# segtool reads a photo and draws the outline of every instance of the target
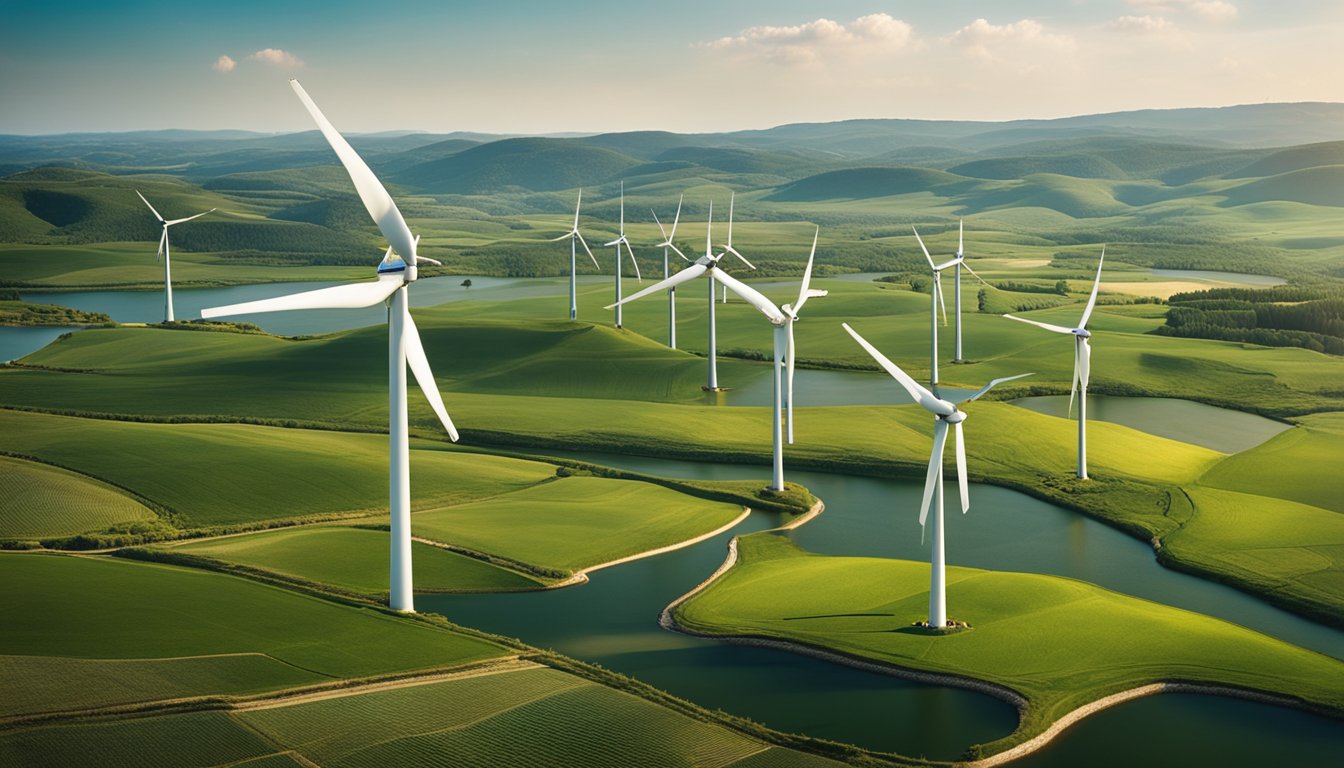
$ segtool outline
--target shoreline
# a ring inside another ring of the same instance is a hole
[[[676,608],[705,590],[737,564],[739,536],[729,542],[727,556],[716,570],[696,586],[667,605],[659,615],[659,625],[668,631],[740,645],[769,648],[804,655],[866,671],[928,684],[958,687],[993,696],[1015,707],[1021,717],[1028,708],[1029,700],[1010,688],[976,678],[917,670],[794,641],[750,635],[718,635],[701,632],[678,622],[673,614]],[[1002,751],[979,759],[950,761],[971,768],[992,768],[1008,763],[1044,748],[1072,726],[1089,716],[1126,702],[1162,693],[1190,693],[1222,696],[1316,712],[1303,702],[1284,696],[1231,686],[1172,680],[1153,682],[1108,695],[1084,704],[1062,715],[1036,736]],[[809,512],[788,524],[768,531],[792,530],[812,519],[825,508],[819,499]]]

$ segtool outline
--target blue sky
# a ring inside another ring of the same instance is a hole
[[[494,2],[254,2],[0,2],[0,133],[36,133],[173,128],[241,128],[281,132],[311,127],[285,81],[297,76],[342,130],[541,132],[651,129],[714,131],[862,117],[992,119],[1058,116],[1130,109],[1284,101],[1344,101],[1338,51],[1344,36],[1344,4],[1336,0],[1101,0],[946,2],[680,0],[674,3],[501,0]]]

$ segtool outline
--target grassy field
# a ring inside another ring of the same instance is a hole
[[[157,519],[154,512],[118,490],[105,484],[70,471],[34,462],[0,456],[0,539],[37,539],[43,537],[69,535],[131,521]]]
[[[1344,412],[1314,414],[1297,419],[1298,427],[1284,432],[1259,446],[1221,461],[1201,478],[1200,483],[1206,486],[1295,501],[1344,514],[1344,480],[1339,473],[1339,450],[1344,441]]]
[[[823,767],[840,763],[768,744],[557,670],[537,668],[245,711],[189,713],[95,723],[39,727],[17,732],[0,732],[0,765],[77,764],[91,766],[255,766],[320,765],[330,768],[399,765],[547,766],[712,765],[722,768]]]
[[[641,482],[590,477],[570,477],[490,499],[420,513],[412,516],[412,531],[419,536],[554,569],[575,570],[684,541],[727,524],[740,514],[741,506],[692,498],[667,488]]]
[[[388,534],[383,531],[332,526],[307,526],[295,528],[192,542],[173,547],[173,550],[239,564],[295,578],[334,586],[363,594],[382,596],[386,594],[388,581]],[[412,545],[413,578],[416,591],[469,592],[538,589],[544,583],[538,578],[415,541]]]
[[[224,424],[146,424],[53,416],[15,411],[0,411],[0,448],[67,467],[129,489],[176,512],[186,527],[216,526],[337,513],[352,514],[386,508],[387,438],[381,435],[322,432]],[[445,450],[439,445],[416,443],[411,453],[414,504],[420,509],[478,499],[533,485],[555,475],[554,465]]]
[[[0,582],[24,587],[6,590],[2,598],[6,620],[0,632],[0,654],[6,655],[3,710],[5,715],[143,701],[176,696],[257,692],[337,679],[453,665],[504,654],[500,647],[444,629],[366,609],[348,607],[226,575],[118,559],[47,555],[10,554],[0,557]]]
[[[1344,716],[1344,663],[1212,618],[1113,593],[1090,584],[1057,577],[955,568],[948,569],[949,617],[970,623],[971,629],[944,636],[932,636],[909,625],[927,614],[928,565],[887,559],[823,557],[807,554],[779,536],[759,534],[739,539],[740,563],[712,586],[677,609],[676,619],[693,630],[718,635],[748,635],[790,640],[903,667],[985,680],[1010,688],[1030,702],[1017,730],[1007,738],[978,747],[979,754],[992,754],[1034,736],[1065,713],[1099,697],[1152,682],[1174,680],[1226,685],[1286,695],[1314,708]]]

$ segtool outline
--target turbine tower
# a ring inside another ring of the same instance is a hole
[[[615,306],[615,327],[622,328],[621,296],[622,292],[621,246],[624,245],[630,257],[636,273],[637,279],[642,283],[637,262],[624,231],[624,203],[623,180],[621,184],[620,227],[618,238],[604,245],[609,246],[615,246],[615,292],[616,302],[608,307]]]
[[[447,413],[432,374],[417,329],[408,310],[408,286],[416,280],[418,262],[438,263],[416,255],[417,243],[391,196],[345,139],[335,129],[295,79],[290,84],[345,167],[366,209],[390,245],[377,271],[377,280],[332,287],[280,297],[202,310],[202,318],[296,309],[361,308],[388,301],[389,353],[389,393],[390,577],[389,604],[395,611],[414,612],[411,558],[409,459],[406,384],[406,369],[408,364],[429,403],[453,442],[460,437]]]
[[[786,409],[787,441],[791,446],[794,442],[794,422],[793,417],[794,395],[795,346],[794,325],[798,319],[798,314],[808,299],[822,297],[828,294],[827,290],[811,289],[810,283],[819,231],[819,226],[814,234],[814,240],[801,284],[798,299],[791,304],[785,304],[781,308],[787,319],[786,388],[785,397]]]
[[[941,273],[948,268],[956,266],[956,286],[957,290],[956,305],[956,335],[957,343],[956,360],[960,361],[960,329],[961,325],[960,298],[960,270],[963,266],[980,280],[979,276],[965,264],[960,245],[956,257],[952,260],[939,265],[934,262],[917,230],[912,226],[915,235],[932,271],[931,302],[931,366],[930,381],[932,386],[937,387],[939,383],[937,317],[940,307],[943,315],[943,324],[947,325],[947,316],[944,297],[941,286]]]
[[[920,524],[924,528],[932,505],[933,512],[929,617],[929,626],[941,628],[947,626],[943,500],[943,456],[949,423],[954,427],[956,444],[955,453],[962,512],[969,510],[968,482],[962,424],[968,415],[951,402],[940,398],[922,386],[874,347],[847,324],[841,325],[907,392],[915,402],[935,416],[933,443],[921,505]],[[974,401],[998,384],[1031,375],[1023,374],[1016,376],[994,379],[962,402]]]
[[[164,267],[165,297],[165,307],[164,322],[171,322],[175,320],[173,305],[170,262],[170,251],[168,233],[169,227],[195,219],[217,210],[213,208],[208,211],[184,218],[166,221],[137,189],[136,193],[162,225],[162,230],[157,255],[162,260]]]
[[[571,256],[569,289],[570,301],[569,320],[577,320],[576,254],[577,243],[581,243],[595,266],[600,270],[600,266],[579,231],[578,226],[582,192],[580,187],[577,200],[573,225],[570,231],[565,234],[551,240],[551,242],[557,242],[568,238],[571,242]]]
[[[663,237],[663,241],[656,246],[663,248],[664,262],[664,281],[671,276],[669,258],[670,250],[674,248],[672,243],[679,220],[679,216],[684,196],[680,197],[670,232],[664,229],[655,212],[651,211]],[[667,288],[668,302],[668,347],[676,350],[676,327],[675,286]],[[679,250],[677,255],[681,255]]]
[[[1086,329],[1096,302],[1104,257],[1104,246],[1103,246],[1092,291],[1077,327],[1071,329],[1005,314],[1004,317],[1037,326],[1053,332],[1074,335],[1075,360],[1070,395],[1069,410],[1071,414],[1075,392],[1079,394],[1077,478],[1088,479],[1086,451],[1086,398],[1090,372],[1090,332]]]
[[[708,252],[687,268],[622,300],[628,303],[666,288],[690,281],[704,274],[723,283],[727,288],[748,302],[765,316],[773,326],[773,403],[771,412],[772,430],[772,478],[770,490],[779,491],[784,490],[783,467],[783,434],[781,418],[783,390],[782,374],[784,353],[789,341],[790,317],[761,293],[723,271],[717,265],[724,254],[714,255]],[[714,295],[711,281],[710,303],[712,307]],[[818,295],[805,289],[800,295]]]

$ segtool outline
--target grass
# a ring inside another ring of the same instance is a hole
[[[106,528],[115,524],[157,518],[153,511],[113,487],[70,471],[34,462],[0,456],[0,538],[29,539],[67,535]]]
[[[412,529],[416,535],[553,569],[571,571],[685,541],[729,523],[741,513],[738,505],[692,498],[667,488],[641,482],[590,477],[570,477],[489,499],[412,515]]]
[[[355,514],[386,508],[387,438],[378,435],[333,433],[226,424],[145,424],[55,416],[0,410],[0,449],[35,457],[129,489],[176,512],[185,527],[218,526],[339,513]],[[435,445],[416,442],[411,453],[413,503],[420,509],[482,498],[538,483],[554,475],[555,466],[507,458],[446,451]]]
[[[319,764],[331,768],[396,765],[550,766],[711,765],[723,768],[813,767],[838,766],[837,762],[761,742],[718,725],[698,720],[654,703],[554,669],[536,668],[251,710],[160,715],[132,719],[44,726],[0,733],[0,766],[83,764],[90,767],[239,765],[253,768]]]
[[[108,324],[112,321],[107,314],[89,312],[53,305],[0,299],[0,326],[79,326]]]
[[[755,754],[768,751],[784,754],[796,765],[836,765],[829,761],[766,745],[736,733],[685,717],[647,701],[550,669],[534,669],[244,713],[237,717],[272,740],[289,745],[316,763],[334,768],[421,764],[564,766],[691,765],[735,766]]]
[[[222,574],[116,559],[47,555],[14,554],[0,557],[0,582],[25,587],[5,590],[3,599],[6,622],[0,634],[0,655],[38,657],[50,674],[39,687],[18,684],[33,673],[21,664],[5,664],[5,671],[20,678],[3,680],[7,714],[40,711],[58,701],[64,709],[141,701],[175,696],[267,691],[299,684],[452,665],[502,655],[500,647],[450,631],[375,611],[345,606]],[[177,659],[217,657],[217,661],[182,666]],[[140,680],[126,689],[120,685],[135,672]],[[166,683],[162,686],[149,684],[154,675]]]
[[[1344,663],[1212,618],[1114,593],[1093,585],[1057,577],[948,568],[949,617],[968,622],[972,629],[937,638],[914,630],[908,625],[927,616],[928,565],[909,561],[811,556],[777,535],[759,534],[739,539],[740,562],[711,587],[677,608],[677,620],[694,630],[717,635],[752,635],[788,640],[911,669],[974,678],[1010,688],[1026,697],[1028,704],[1017,730],[1006,738],[973,749],[977,755],[993,754],[1035,736],[1064,714],[1097,698],[1152,682],[1176,680],[1230,686],[1288,696],[1318,710],[1344,716]]]
[[[1254,448],[1222,460],[1199,480],[1205,486],[1290,500],[1344,514],[1344,483],[1339,476],[1339,448],[1344,437],[1344,412],[1312,414],[1297,420],[1299,425]]]
[[[252,567],[294,578],[326,584],[368,595],[385,595],[388,582],[388,534],[383,531],[329,526],[304,527],[185,543],[174,550]],[[539,588],[543,583],[536,578],[476,559],[417,542],[412,543],[413,579],[417,591],[465,592],[506,591]]]

